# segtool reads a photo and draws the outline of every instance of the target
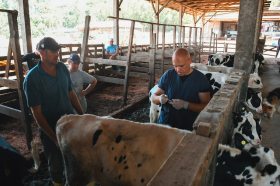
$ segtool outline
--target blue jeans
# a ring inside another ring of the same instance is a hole
[[[40,136],[42,144],[43,144],[44,152],[45,155],[48,163],[48,167],[50,175],[50,176],[53,182],[60,183],[64,183],[64,180],[65,182],[63,171],[64,173],[64,167],[62,155],[60,150],[58,146],[56,146],[50,138],[42,131],[40,131]]]

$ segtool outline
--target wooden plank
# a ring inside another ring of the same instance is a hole
[[[121,60],[104,59],[100,58],[91,58],[87,57],[85,60],[86,63],[95,63],[108,65],[112,65],[125,66],[127,65],[127,61]]]
[[[124,84],[124,79],[110,77],[98,75],[94,75],[95,78],[99,81],[111,83],[124,85],[122,84]]]
[[[150,56],[149,71],[149,85],[148,89],[150,90],[154,85],[155,81],[155,59],[156,43],[156,37],[157,37],[155,33],[153,36],[153,38],[150,52]]]
[[[135,25],[135,21],[131,21],[130,33],[129,40],[129,45],[128,52],[127,56],[128,56],[126,69],[125,74],[124,90],[123,99],[123,105],[125,105],[127,101],[128,88],[129,80],[129,75],[131,59],[131,55],[133,42],[134,32]]]
[[[18,89],[18,82],[16,80],[12,80],[8,79],[0,78],[0,86],[8,87],[12,89]]]
[[[176,148],[172,154],[155,176],[153,177],[147,185],[151,186],[155,185],[166,186],[176,185],[177,186],[192,186],[201,185],[206,175],[206,173],[210,164],[210,160],[212,160],[212,154],[210,154],[212,147],[212,139],[192,134],[187,134]]]
[[[21,119],[22,112],[20,110],[16,109],[0,104],[0,113],[8,116],[13,117],[11,118]]]

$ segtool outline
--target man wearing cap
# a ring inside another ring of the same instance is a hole
[[[85,96],[91,92],[94,88],[95,87],[97,82],[96,78],[89,74],[83,71],[79,70],[80,58],[78,54],[74,53],[72,53],[68,59],[67,61],[69,65],[70,76],[72,83],[73,87],[82,106],[84,114],[87,110],[87,102]],[[83,86],[84,84],[88,84],[88,85],[84,90]]]
[[[44,37],[37,45],[37,51],[39,52],[41,59],[35,67],[30,70],[25,79],[23,84],[28,106],[30,107],[33,115],[40,129],[40,136],[48,163],[50,175],[54,185],[62,185],[64,181],[63,171],[64,169],[62,157],[61,153],[58,147],[56,135],[55,131],[56,123],[60,117],[66,114],[73,114],[75,109],[79,114],[83,114],[82,108],[72,86],[69,72],[66,66],[62,63],[57,61],[60,47],[54,39],[49,37]]]

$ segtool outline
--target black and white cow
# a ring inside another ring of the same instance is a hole
[[[219,91],[222,86],[224,85],[228,77],[228,75],[223,73],[217,72],[211,72],[207,71],[199,70],[201,72],[205,75],[210,84],[212,88],[211,95],[212,96],[218,91]]]
[[[214,181],[214,186],[265,186],[279,186],[280,176],[280,168],[274,157],[274,153],[271,149],[265,148],[261,148],[259,149],[252,147],[249,153],[247,150],[241,150],[224,145],[219,145],[217,157],[216,170]],[[265,159],[265,161],[262,160]]]
[[[247,146],[256,146],[260,145],[261,139],[261,132],[260,119],[256,119],[251,112],[244,110],[243,112],[235,113],[233,113],[233,121],[234,127],[233,134],[232,139],[233,137],[233,146],[240,149],[246,149]]]
[[[257,89],[248,88],[247,92],[246,103],[247,107],[257,112],[258,113],[262,113],[262,94],[261,92],[256,90]]]
[[[61,117],[57,124],[56,131],[58,142],[64,159],[67,183],[71,186],[85,185],[93,181],[95,181],[103,185],[141,186],[146,185],[170,155],[181,140],[185,135],[190,133],[190,131],[177,129],[161,125],[151,124],[146,124],[119,119],[108,118],[85,114],[86,115],[69,115]]]
[[[214,54],[210,54],[208,57],[208,65],[213,66],[220,66],[233,67],[234,59],[234,54],[221,53],[218,53]]]
[[[254,58],[254,62],[252,70],[252,73],[255,73],[260,74],[260,71],[264,65],[265,60],[264,59],[263,55],[260,53],[256,53]]]
[[[262,89],[263,87],[263,86],[260,76],[256,73],[252,73],[252,75],[251,73],[249,77],[248,86],[249,88],[258,89]]]

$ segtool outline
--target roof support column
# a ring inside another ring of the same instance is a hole
[[[245,71],[245,80],[240,92],[239,101],[244,101],[246,97],[248,81],[250,72],[251,72],[253,59],[253,54],[255,50],[254,43],[255,39],[256,27],[256,18],[258,14],[258,12],[259,0],[240,0],[240,6],[238,24],[238,32],[236,44],[236,50],[234,62],[234,68],[237,69],[241,69]]]
[[[258,45],[260,34],[262,22],[263,11],[264,5],[264,0],[259,0],[258,11],[256,27],[255,39],[254,44],[255,52],[256,52]],[[262,50],[261,48],[258,49]]]
[[[119,14],[120,8],[122,1],[122,0],[121,1],[117,0],[113,0],[113,16],[117,18],[115,19],[114,20],[114,27],[113,25],[114,38],[116,45],[120,46],[119,45]]]
[[[178,38],[179,46],[182,47],[183,47],[182,44],[182,32],[183,26],[182,28],[183,24],[183,20],[184,12],[184,8],[181,4],[179,14],[179,24],[180,26]]]
[[[23,47],[23,51],[24,53],[28,53],[32,52],[31,32],[30,21],[29,9],[29,5],[28,0],[19,0],[19,7],[20,17],[22,24],[21,23],[21,28]]]

